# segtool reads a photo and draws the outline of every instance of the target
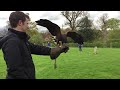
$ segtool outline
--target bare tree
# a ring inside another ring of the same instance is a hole
[[[67,19],[67,23],[66,21],[65,25],[69,25],[73,32],[74,31],[75,31],[78,26],[79,26],[80,22],[78,22],[80,17],[85,14],[85,15],[87,14],[83,12],[85,11],[62,11],[61,14]]]
[[[99,26],[101,29],[102,30],[104,43],[106,44],[107,38],[108,37],[107,32],[107,28],[108,28],[107,24],[108,18],[108,14],[104,13],[99,19],[98,21],[99,25]]]
[[[8,30],[9,27],[10,29],[10,26],[9,21],[6,21],[6,25],[4,27],[0,28],[0,37],[2,37],[7,34]]]

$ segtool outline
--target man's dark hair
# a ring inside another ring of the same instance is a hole
[[[13,28],[17,27],[17,25],[20,19],[22,22],[25,22],[26,18],[29,19],[30,19],[28,15],[23,13],[24,12],[16,11],[14,12],[12,12],[9,17],[10,26]]]

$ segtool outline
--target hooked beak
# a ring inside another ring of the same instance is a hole
[[[39,25],[39,21],[35,21],[36,25]]]

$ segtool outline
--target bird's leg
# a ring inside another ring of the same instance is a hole
[[[54,69],[58,68],[57,67],[56,58],[54,64]],[[60,41],[59,40],[59,45],[57,46],[61,47],[62,46],[62,42]]]

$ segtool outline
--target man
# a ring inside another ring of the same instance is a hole
[[[29,28],[29,20],[30,20],[29,16],[28,16],[22,12],[18,11],[14,12],[12,12],[9,17],[9,20],[11,28],[8,29],[8,33],[1,39],[0,40],[0,46],[2,49],[4,56],[5,61],[7,66],[7,74],[6,79],[35,79],[35,67],[32,58],[31,54],[42,55],[50,55],[51,60],[52,59],[56,59],[61,53],[66,52],[69,48],[65,46],[60,47],[50,48],[48,47],[35,45],[31,43],[28,41],[29,37],[26,33],[26,32]]]
[[[82,52],[82,45],[80,44],[78,44],[79,50],[80,51]]]
[[[49,41],[48,43],[48,47],[50,47],[51,46]]]

